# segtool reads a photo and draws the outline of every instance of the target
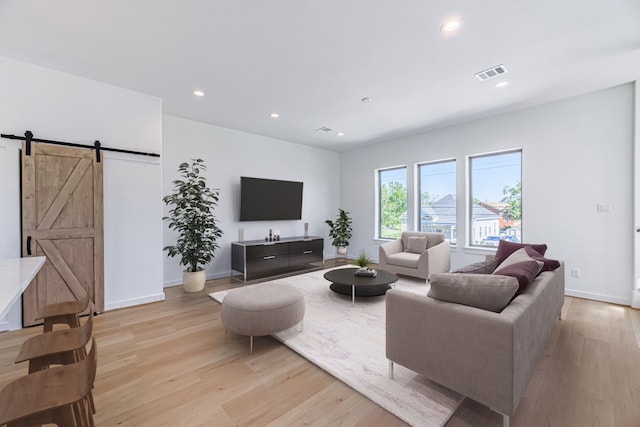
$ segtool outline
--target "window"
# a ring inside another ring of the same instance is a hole
[[[522,239],[521,166],[521,150],[510,151],[469,157],[470,230],[469,239],[469,244],[473,246],[498,246],[500,240],[507,240],[519,243]]]
[[[418,210],[417,217],[420,231],[444,233],[446,239],[450,240],[452,244],[456,244],[456,160],[451,160],[422,164],[418,164]]]
[[[399,167],[388,169],[378,170],[378,237],[385,239],[395,239],[400,238],[402,231],[407,229],[407,167]]]

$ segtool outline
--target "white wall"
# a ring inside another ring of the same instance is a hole
[[[342,153],[341,205],[354,216],[354,235],[350,248],[355,253],[363,249],[377,258],[379,241],[374,240],[375,224],[374,169],[407,164],[410,213],[407,224],[413,224],[414,163],[450,158],[457,158],[458,238],[459,245],[452,256],[452,268],[480,260],[487,250],[463,248],[467,231],[464,209],[465,177],[465,156],[474,154],[521,147],[523,151],[523,237],[525,242],[543,242],[549,244],[548,256],[566,261],[566,294],[629,305],[633,279],[633,201],[632,176],[633,114],[634,85],[621,86],[530,109],[484,119]],[[596,214],[596,205],[603,202],[611,204],[611,214]],[[574,278],[569,274],[574,267],[581,271],[581,278]]]
[[[104,146],[161,153],[162,143],[162,100],[154,97],[20,62],[0,57],[0,133],[22,135],[29,129],[38,138],[90,144],[99,139]],[[128,155],[118,155],[104,152],[105,309],[114,308],[165,298],[162,288],[161,217],[161,160]],[[17,166],[19,141],[1,139],[0,151],[7,153],[0,157],[0,257],[20,257],[20,241],[19,170]],[[11,322],[3,328],[13,329],[21,325]]]
[[[280,140],[214,126],[166,115],[163,119],[163,195],[170,194],[173,190],[172,182],[177,176],[177,165],[193,158],[203,158],[208,168],[206,176],[209,187],[220,189],[220,199],[215,214],[224,235],[219,241],[220,249],[216,252],[214,260],[207,268],[207,278],[216,278],[230,275],[230,260],[231,242],[238,240],[238,230],[243,227],[245,240],[264,239],[270,228],[279,229],[282,237],[301,236],[305,233],[303,223],[308,222],[310,235],[325,236],[325,254],[334,255],[328,239],[328,227],[323,220],[334,218],[338,211],[340,195],[340,155],[335,152],[313,148]],[[299,181],[303,182],[303,200],[302,219],[294,221],[269,221],[239,222],[240,176]],[[170,286],[182,283],[182,272],[185,268],[179,265],[179,259],[166,256],[164,252],[164,286]],[[174,244],[176,235],[164,225],[163,246]],[[169,212],[165,206],[165,215]]]

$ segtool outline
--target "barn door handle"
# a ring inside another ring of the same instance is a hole
[[[27,242],[26,240],[27,248],[27,254],[28,256],[32,255],[31,246],[31,236],[27,236]]]

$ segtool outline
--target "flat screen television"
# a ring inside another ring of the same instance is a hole
[[[245,177],[241,177],[240,221],[283,220],[301,220],[303,187],[303,182],[298,182],[268,179]]]

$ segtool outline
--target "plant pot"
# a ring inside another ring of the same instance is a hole
[[[345,246],[338,246],[337,249],[337,254],[343,256],[347,254],[347,247]]]
[[[201,270],[195,272],[183,271],[183,285],[185,292],[198,292],[203,290],[205,285],[206,279],[206,274],[205,270]]]

